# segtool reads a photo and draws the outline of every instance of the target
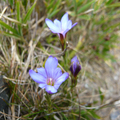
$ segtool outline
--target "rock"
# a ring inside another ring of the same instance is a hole
[[[115,108],[117,109],[112,109],[110,116],[110,120],[120,120],[120,109]]]
[[[7,104],[9,100],[9,90],[6,83],[4,81],[2,76],[0,76],[0,111],[3,112],[5,112],[7,115],[8,111],[8,104]],[[2,119],[0,116],[0,120],[2,120]],[[3,88],[7,87],[6,88],[6,89]],[[1,113],[0,114],[1,117]],[[4,119],[3,118],[3,120],[4,120]]]

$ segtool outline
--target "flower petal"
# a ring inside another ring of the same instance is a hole
[[[74,56],[71,60],[71,63],[70,70],[74,77],[76,77],[80,70],[81,70],[81,66],[77,57],[78,56]]]
[[[68,13],[65,13],[61,19],[62,29],[64,32],[67,28],[68,20]]]
[[[64,38],[66,37],[66,33],[70,30],[68,29],[66,29],[62,34]]]
[[[72,21],[70,20],[69,19],[68,24],[66,30],[62,33],[65,39],[66,34],[70,29],[76,25],[78,24],[76,23],[75,22],[72,26]]]
[[[46,78],[47,78],[46,72],[44,68],[37,68],[38,73]]]
[[[45,21],[48,26],[53,33],[59,33],[60,31],[59,27],[56,26],[52,21],[47,18],[46,17]]]
[[[71,59],[71,62],[75,62],[79,63],[79,61],[76,55]]]
[[[67,72],[63,74],[55,81],[55,82],[54,86],[57,90],[61,84],[69,77],[69,74]]]
[[[67,29],[69,29],[70,30],[72,26],[72,21],[70,19],[67,24]]]
[[[54,80],[58,80],[56,79],[59,78],[62,74],[62,73],[61,69],[57,67],[54,71],[53,78]]]
[[[45,83],[41,83],[40,82],[39,87],[43,89],[44,88],[48,85]]]
[[[54,86],[47,85],[46,88],[46,92],[50,93],[48,94],[56,93],[57,91],[58,90],[54,88]]]
[[[30,71],[29,69],[29,73],[31,77],[35,82],[40,83],[45,83],[46,82],[46,78],[38,73],[37,73],[31,69]]]
[[[54,23],[60,30],[61,31],[62,30],[62,26],[60,21],[56,19],[55,18]]]
[[[77,22],[73,24],[71,28],[72,28],[77,25]]]
[[[53,78],[54,71],[57,67],[58,63],[58,61],[55,57],[49,56],[45,64],[45,68],[47,75],[48,78]]]

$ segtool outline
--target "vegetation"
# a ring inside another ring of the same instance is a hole
[[[120,20],[119,22],[120,14],[120,4],[119,0],[4,0],[0,2],[1,7],[0,22],[0,73],[8,84],[8,86],[10,89],[10,97],[9,108],[11,112],[8,114],[3,114],[7,117],[11,117],[13,119],[42,120],[46,119],[49,120],[57,119],[64,120],[74,120],[79,119],[84,120],[101,119],[101,116],[97,112],[104,107],[108,107],[109,104],[106,104],[105,94],[102,89],[106,87],[105,79],[101,77],[104,72],[102,69],[102,73],[98,70],[100,66],[103,70],[106,66],[113,70],[113,68],[111,64],[116,62],[115,56],[111,54],[110,50],[117,48],[119,36],[118,34],[119,30]],[[59,62],[59,66],[63,72],[69,72],[69,77],[60,87],[56,93],[51,95],[47,94],[45,90],[40,88],[31,78],[28,71],[32,69],[37,72],[37,68],[44,67],[47,57],[51,55],[57,58]],[[77,22],[78,24],[74,27],[67,33],[66,38],[67,46],[66,51],[62,51],[60,41],[58,35],[51,32],[45,23],[45,19],[48,18],[52,20],[56,19],[56,18],[60,20],[61,18],[68,11],[69,17],[73,23]],[[82,68],[77,77],[77,85],[71,89],[71,74],[70,70],[71,60],[76,54],[78,58],[82,67]]]

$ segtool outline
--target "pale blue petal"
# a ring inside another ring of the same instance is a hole
[[[46,72],[44,68],[37,68],[38,73],[46,78],[47,78],[47,76]]]
[[[41,83],[40,82],[39,87],[43,89],[44,88],[48,85],[45,83]]]
[[[54,20],[54,24],[58,27],[60,31],[62,30],[62,26],[60,21],[56,19]]]
[[[61,84],[69,77],[69,74],[67,72],[63,74],[55,81],[55,82],[54,86],[57,90]]]
[[[59,27],[56,26],[52,21],[47,18],[46,17],[45,21],[48,26],[53,33],[59,33],[60,31]]]
[[[62,29],[62,31],[65,31],[67,29],[68,21],[68,13],[65,13],[61,19]]]
[[[62,72],[60,68],[56,68],[53,75],[53,79],[56,80],[58,79],[56,78],[59,78],[62,74]]]
[[[49,56],[45,64],[45,68],[47,75],[48,78],[53,78],[54,72],[57,67],[58,63],[58,61],[55,57]]]
[[[71,28],[72,28],[77,25],[77,22],[73,24]]]
[[[67,25],[67,29],[69,29],[70,30],[72,26],[72,22],[73,21],[69,20]]]
[[[62,34],[65,39],[66,34],[69,30],[70,29],[66,29]]]
[[[54,86],[47,85],[46,88],[46,92],[48,92],[50,94],[56,93],[57,91],[58,90],[54,88]]]
[[[35,82],[40,83],[46,83],[46,78],[38,73],[37,73],[31,69],[30,71],[29,69],[29,73],[31,77]]]

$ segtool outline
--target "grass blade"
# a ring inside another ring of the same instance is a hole
[[[12,32],[13,33],[17,35],[19,35],[17,31],[13,28],[7,24],[0,20],[0,25],[1,25],[5,28]]]
[[[26,23],[29,19],[32,12],[36,4],[36,1],[33,5],[28,11],[23,21],[23,23]]]

